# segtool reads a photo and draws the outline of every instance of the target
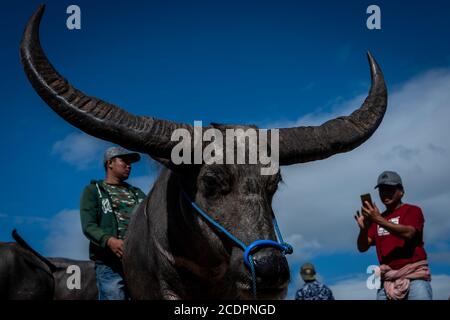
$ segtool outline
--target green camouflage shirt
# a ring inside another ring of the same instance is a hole
[[[110,197],[112,204],[112,209],[116,217],[118,225],[118,238],[124,240],[131,216],[135,207],[143,200],[137,198],[133,192],[126,186],[122,185],[113,185],[102,182],[102,186],[108,193]]]

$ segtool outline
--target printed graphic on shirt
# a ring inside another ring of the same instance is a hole
[[[111,185],[103,183],[104,189],[108,192],[112,202],[112,208],[116,216],[118,224],[118,239],[124,239],[128,226],[131,216],[136,205],[140,203],[143,199],[138,199],[135,195],[131,190],[124,186],[116,185]]]
[[[377,228],[378,236],[385,236],[390,234],[387,230],[382,227],[381,228],[378,224]],[[399,221],[400,217],[396,217],[389,219],[389,223],[390,222],[394,224],[399,224]]]
[[[109,201],[109,199],[105,198],[103,199],[102,200],[102,211],[104,214],[111,213],[112,211],[111,205]]]

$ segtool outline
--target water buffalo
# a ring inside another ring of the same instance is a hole
[[[98,296],[94,265],[93,261],[83,261],[61,258],[45,258],[36,251],[14,230],[11,234],[16,242],[6,243],[0,243],[0,299],[17,300],[95,300]],[[71,280],[77,278],[77,282]]]
[[[143,116],[136,116],[114,105],[81,92],[60,75],[48,60],[41,47],[39,36],[39,26],[44,10],[42,5],[31,17],[25,29],[20,47],[21,59],[26,75],[37,93],[50,107],[66,121],[90,135],[112,142],[134,151],[147,154],[165,166],[145,201],[141,203],[130,223],[123,261],[123,265],[131,296],[136,299],[192,299],[213,298],[228,299],[249,298],[254,278],[245,266],[242,249],[209,221],[200,216],[194,204],[208,213],[210,217],[247,245],[259,239],[277,240],[273,220],[272,199],[281,179],[280,172],[270,175],[261,175],[262,164],[209,164],[203,163],[195,165],[177,164],[171,157],[172,148],[179,142],[171,139],[175,129],[183,129],[192,134],[195,126]],[[350,115],[333,119],[319,126],[284,128],[279,129],[279,165],[289,165],[327,158],[335,154],[350,151],[365,142],[375,131],[381,122],[387,107],[387,90],[381,70],[373,57],[368,54],[372,83],[369,93],[362,106]],[[253,253],[258,298],[284,298],[289,280],[289,270],[286,258],[280,251],[272,248],[261,248]],[[207,128],[215,128],[223,133],[228,128],[256,128],[255,126],[210,124]]]
[[[57,268],[34,250],[30,251],[28,247],[16,242],[0,242],[0,300],[52,300],[54,293],[54,283],[53,272]]]

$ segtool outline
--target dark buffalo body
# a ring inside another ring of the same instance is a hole
[[[53,298],[54,290],[54,280],[52,272],[46,263],[19,244],[12,242],[4,243],[3,241],[0,245],[0,299],[19,300],[48,300]]]
[[[90,261],[84,261],[62,258],[46,258],[42,256],[36,251],[14,230],[12,235],[16,242],[4,243],[0,243],[0,299],[17,300],[95,300],[98,296],[95,271],[94,262]],[[79,286],[69,285],[73,282],[70,276],[76,276],[79,280]],[[73,266],[77,267],[74,275]]]

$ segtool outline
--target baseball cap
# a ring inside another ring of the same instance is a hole
[[[300,273],[303,279],[304,280],[308,281],[309,280],[314,280],[315,278],[316,272],[314,266],[310,263],[304,263],[301,268]]]
[[[140,160],[140,156],[139,153],[133,152],[131,152],[121,147],[117,146],[114,146],[109,148],[105,151],[104,156],[103,163],[105,164],[107,161],[120,156],[126,156],[130,159],[132,163],[136,162]]]
[[[398,185],[403,186],[403,184],[401,178],[399,174],[393,171],[383,171],[379,176],[375,188],[377,188],[381,185],[385,185],[396,186]]]

